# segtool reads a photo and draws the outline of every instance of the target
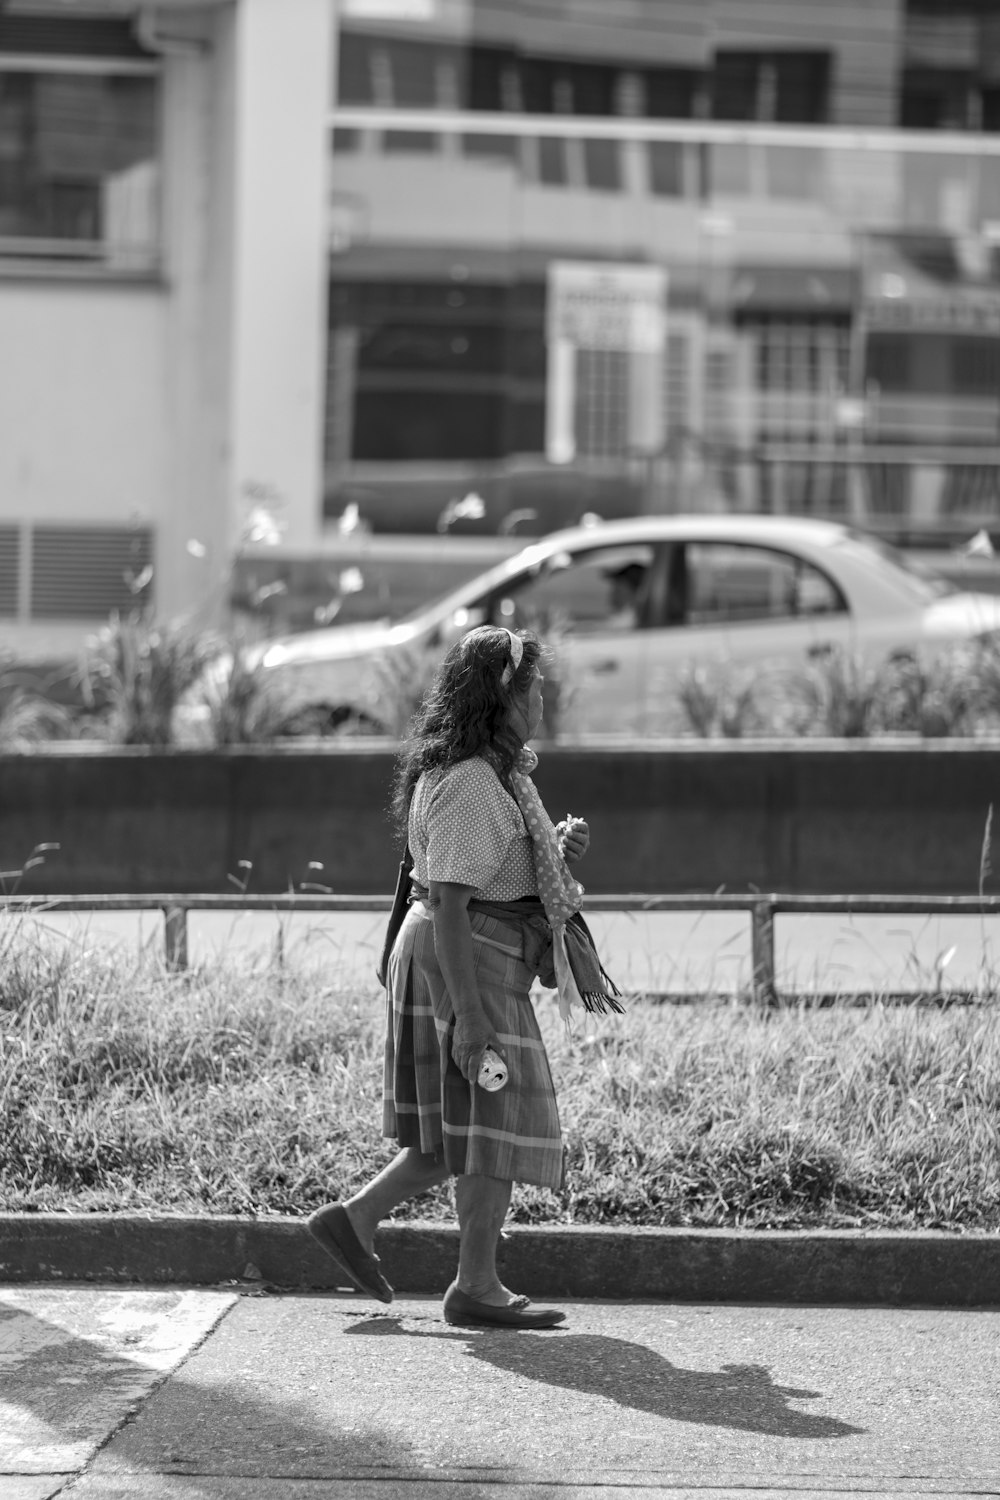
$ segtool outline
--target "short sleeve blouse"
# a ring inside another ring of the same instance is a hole
[[[501,784],[492,766],[482,757],[470,757],[442,771],[425,772],[416,784],[410,809],[408,831],[416,881],[426,888],[431,881],[456,883],[473,887],[481,900],[505,901],[538,894],[532,843],[518,805]]]

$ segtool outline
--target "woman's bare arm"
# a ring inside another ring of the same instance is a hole
[[[435,949],[456,1018],[452,1052],[456,1065],[469,1081],[475,1080],[484,1049],[488,1044],[503,1053],[482,1006],[475,970],[471,925],[467,906],[476,888],[448,882],[432,882],[429,888],[429,902],[433,917]]]

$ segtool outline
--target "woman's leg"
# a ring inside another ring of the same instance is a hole
[[[443,1161],[422,1153],[415,1146],[401,1149],[389,1164],[361,1190],[343,1203],[352,1227],[362,1245],[369,1253],[373,1253],[374,1234],[380,1220],[401,1203],[446,1181],[450,1174]]]
[[[499,1280],[496,1264],[496,1253],[501,1231],[510,1203],[512,1185],[510,1181],[479,1175],[465,1174],[457,1177],[455,1194],[460,1227],[460,1246],[457,1285],[462,1292],[478,1301],[504,1307],[511,1299],[511,1295]]]

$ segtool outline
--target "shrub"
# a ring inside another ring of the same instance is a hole
[[[22,684],[17,672],[12,666],[0,667],[0,752],[23,751],[50,740],[66,738],[70,730],[71,716],[65,708]]]
[[[211,666],[201,687],[200,696],[207,712],[207,731],[210,744],[220,747],[272,742],[286,731],[289,715],[286,693],[263,666],[262,655],[242,641],[232,640]]]
[[[705,737],[743,738],[760,729],[763,721],[757,698],[757,685],[746,673],[730,674],[724,669],[695,666],[684,669],[679,676],[677,691],[679,703],[687,722],[697,735]]]
[[[124,617],[116,615],[88,646],[84,662],[84,682],[90,705],[104,714],[107,738],[118,744],[163,747],[173,744],[173,720],[178,703],[193,686],[218,648],[212,638],[183,624],[155,624],[138,610]]]
[[[838,738],[869,737],[879,726],[884,684],[883,673],[859,656],[834,649],[816,655],[793,682],[793,695],[802,716],[803,732]]]
[[[959,649],[926,663],[912,653],[896,653],[885,666],[880,722],[890,730],[914,732],[926,737],[943,737],[968,735],[974,732],[980,693],[978,663],[975,653],[971,655],[963,649]]]

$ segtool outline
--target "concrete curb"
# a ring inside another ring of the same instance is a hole
[[[835,1304],[926,1305],[957,1307],[1000,1306],[1000,1236],[848,1231],[796,1232],[541,1226],[513,1226],[502,1248],[503,1275],[517,1290],[544,1297]],[[0,1214],[0,1282],[124,1282],[211,1285],[235,1281],[258,1281],[281,1287],[328,1289],[339,1285],[333,1265],[306,1234],[303,1219],[116,1215]],[[458,1232],[450,1226],[405,1222],[385,1225],[377,1243],[387,1278],[399,1293],[441,1293],[455,1272]]]

